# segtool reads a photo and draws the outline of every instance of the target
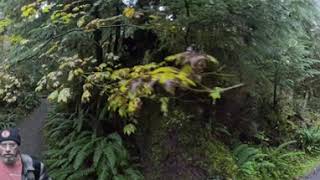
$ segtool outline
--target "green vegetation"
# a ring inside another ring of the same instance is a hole
[[[240,172],[240,177],[246,177],[243,179],[289,179],[294,177],[295,173],[299,167],[294,163],[299,163],[299,158],[305,154],[301,152],[297,152],[291,151],[293,152],[284,151],[283,149],[290,144],[294,143],[292,142],[282,144],[276,148],[261,148],[263,149],[251,147],[245,144],[238,146],[234,151],[234,155],[235,155]]]
[[[47,97],[54,108],[49,114],[45,129],[49,151],[45,152],[45,159],[51,176],[55,179],[65,180],[128,179],[269,179],[291,179],[305,174],[319,160],[320,140],[319,82],[320,6],[315,0],[260,0],[220,0],[142,1],[98,0],[55,0],[14,0],[8,1],[0,0],[0,107],[0,127],[13,126],[37,105],[40,97]]]

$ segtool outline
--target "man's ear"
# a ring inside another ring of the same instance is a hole
[[[20,146],[18,146],[17,149],[17,154],[20,154]]]

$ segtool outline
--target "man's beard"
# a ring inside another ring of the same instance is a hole
[[[17,159],[17,155],[9,154],[5,155],[4,154],[1,158],[3,162],[7,165],[13,165],[16,161]]]

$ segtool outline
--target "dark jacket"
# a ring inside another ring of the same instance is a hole
[[[22,175],[22,180],[51,180],[51,179],[48,175],[43,163],[35,159],[30,156],[25,154],[21,154],[21,158],[23,166]]]

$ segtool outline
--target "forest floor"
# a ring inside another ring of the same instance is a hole
[[[303,178],[300,179],[303,180],[320,180],[320,166],[318,167],[313,169],[308,175]]]
[[[22,137],[21,149],[22,153],[28,154],[37,157],[41,159],[43,151],[45,150],[45,147],[43,131],[43,127],[48,114],[49,108],[49,104],[46,99],[42,99],[41,102],[40,106],[35,109],[27,118],[22,121],[18,123],[18,128],[20,129],[21,139]],[[320,166],[316,168],[314,168],[315,164],[318,164],[317,162],[314,164],[310,165],[311,166],[309,172],[309,174],[304,177],[298,179],[303,180],[320,180]]]
[[[320,167],[318,167],[318,168],[314,170],[315,171],[311,173],[311,174],[306,177],[305,176],[305,180],[320,180]]]

